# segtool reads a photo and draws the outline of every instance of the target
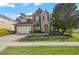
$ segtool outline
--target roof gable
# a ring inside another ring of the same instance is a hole
[[[37,11],[33,14],[37,14],[38,13],[39,14],[43,12],[41,8],[37,9]]]
[[[15,22],[15,21],[6,16],[2,15],[0,15],[0,17],[10,21]]]

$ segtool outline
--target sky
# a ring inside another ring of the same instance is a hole
[[[42,10],[46,10],[45,9],[50,13],[54,12],[53,11],[54,6],[55,7],[57,3],[0,3],[0,15],[4,15],[12,19],[13,20],[15,20],[20,14],[21,13],[25,13],[26,15],[30,15],[34,13],[38,8],[41,8]],[[78,2],[76,5],[79,6]],[[79,8],[78,7],[78,9],[79,9]]]

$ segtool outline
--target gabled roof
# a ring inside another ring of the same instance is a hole
[[[32,17],[32,15],[22,15],[16,18],[16,21],[20,21],[21,19],[26,19],[26,17]],[[24,16],[24,17],[23,16]],[[23,17],[23,18],[22,17]]]
[[[46,9],[45,12],[49,13]]]
[[[42,13],[44,11],[40,8],[38,8],[36,12],[33,14],[38,13]]]
[[[43,10],[42,14],[41,12],[42,15],[46,14],[49,15],[50,14],[47,10]]]
[[[42,9],[40,8],[36,11],[38,12],[42,12]]]
[[[6,16],[2,15],[0,15],[0,18],[3,18],[7,20],[15,22],[15,21]]]

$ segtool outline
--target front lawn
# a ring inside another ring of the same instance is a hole
[[[60,36],[32,36],[24,38],[18,41],[21,42],[32,42],[43,41],[56,42],[64,41],[65,42],[70,42],[79,41],[79,33],[72,33],[72,37],[68,38],[70,37]]]
[[[79,55],[79,46],[26,46],[28,47],[24,46],[17,46],[19,47],[15,46],[10,46],[12,47],[9,47],[5,49],[1,52],[0,51],[0,55]]]

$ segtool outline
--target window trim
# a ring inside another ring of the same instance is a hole
[[[43,18],[45,22],[48,22],[49,18],[48,20],[48,15],[44,15]]]

